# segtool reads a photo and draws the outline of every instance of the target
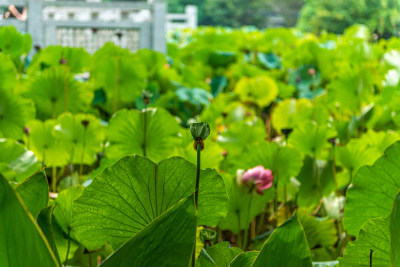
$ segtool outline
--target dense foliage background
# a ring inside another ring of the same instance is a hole
[[[0,247],[0,265],[23,266],[28,262],[36,266],[55,266],[63,264],[84,266],[188,266],[196,239],[196,266],[334,266],[369,266],[371,260],[382,266],[399,266],[399,231],[400,149],[400,38],[376,39],[366,26],[354,25],[341,34],[302,34],[290,29],[271,29],[260,31],[250,28],[237,29],[209,28],[172,33],[169,37],[168,56],[147,49],[133,53],[109,43],[92,55],[80,48],[50,46],[35,52],[32,59],[27,56],[31,48],[31,38],[11,27],[0,28]],[[201,120],[209,123],[211,130],[201,153],[201,173],[198,207],[193,202],[197,161],[188,125]],[[245,179],[256,166],[261,166],[267,175],[263,185]]]
[[[303,32],[311,32],[317,34],[325,31],[338,34],[343,33],[345,29],[355,24],[363,24],[369,27],[371,31],[376,33],[381,37],[389,38],[393,35],[397,35],[400,28],[400,2],[396,0],[341,0],[337,1],[321,0],[255,0],[247,1],[207,0],[203,1],[193,0],[170,0],[168,3],[169,12],[184,12],[185,5],[196,5],[199,9],[199,25],[205,25],[238,27],[251,25],[260,28],[282,26],[291,27],[295,26]],[[283,17],[283,24],[276,24],[270,17]]]

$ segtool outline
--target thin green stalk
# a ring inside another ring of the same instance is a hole
[[[68,266],[67,265],[68,258],[70,247],[70,229],[68,226],[68,236],[67,234],[68,241],[67,250],[65,262],[64,267]]]
[[[147,152],[146,154],[147,138],[147,106],[145,103],[144,114],[144,134],[142,147],[143,149],[143,155],[146,156]]]
[[[67,112],[68,110],[68,86],[67,82],[66,67],[64,70],[64,111]]]
[[[57,170],[55,166],[53,166],[52,171],[52,190],[53,192],[57,192]]]
[[[248,246],[248,236],[249,232],[248,234],[249,227],[247,227],[244,232],[243,243],[243,250],[246,251]]]
[[[86,133],[87,129],[88,128],[84,127],[84,134],[83,139],[82,152],[80,164],[79,177],[79,182],[82,182],[83,166],[84,157],[85,153],[86,143]]]
[[[265,214],[266,214],[265,207],[264,210],[260,217],[259,222],[256,233],[256,235],[259,235],[260,231],[261,232],[263,224],[264,224]]]
[[[253,196],[253,194],[254,184],[253,187],[250,192],[250,197],[248,205],[247,220],[248,221],[250,221],[251,218],[250,217],[251,208]],[[244,236],[243,247],[244,250],[247,250],[248,244],[248,228],[250,227],[247,227],[244,232]]]
[[[118,109],[119,104],[118,102],[119,94],[118,90],[119,80],[118,81],[119,75],[119,71],[120,59],[119,54],[116,59],[115,65],[114,80],[114,93],[113,110],[114,114]]]
[[[241,232],[240,228],[241,229],[240,213],[240,211],[235,212],[237,213],[238,223],[238,228],[237,243],[238,247],[241,248],[242,246]]]
[[[92,258],[91,251],[88,252],[89,256],[88,254],[89,260],[89,267],[92,267]]]
[[[197,144],[197,167],[196,176],[195,195],[195,206],[197,211],[198,203],[198,194],[199,190],[200,174],[200,170],[201,166],[200,165],[201,145],[199,141]],[[193,267],[195,266],[196,258],[196,240],[195,238],[194,244],[194,248],[192,256],[192,265]]]
[[[196,179],[195,196],[195,201],[196,209],[197,209],[198,197],[199,189],[200,175],[200,171],[201,165],[200,167],[201,159],[200,161],[201,149],[201,145],[199,141],[197,144],[197,166]]]

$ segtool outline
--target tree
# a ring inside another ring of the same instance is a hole
[[[301,14],[298,24],[299,28],[304,31],[316,33],[323,31],[333,32],[338,34],[343,33],[344,29],[354,24],[364,24],[368,26],[371,31],[375,32],[384,37],[389,37],[398,31],[400,24],[399,16],[400,10],[400,1],[396,0],[338,0],[334,1],[328,0],[306,0],[305,4],[300,12]]]

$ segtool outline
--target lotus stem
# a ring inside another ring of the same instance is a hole
[[[200,171],[201,165],[200,167],[201,157],[201,144],[199,141],[197,144],[197,167],[196,176],[195,195],[195,203],[196,211],[198,208],[198,195],[199,189],[200,175]],[[197,234],[194,243],[194,248],[192,256],[192,265],[193,267],[195,266],[196,258],[196,242]]]
[[[70,248],[70,229],[68,226],[68,236],[67,234],[68,241],[67,250],[66,257],[65,261],[64,266],[65,267],[67,266],[68,258],[68,256]]]

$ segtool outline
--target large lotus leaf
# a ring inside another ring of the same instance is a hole
[[[226,67],[235,62],[237,57],[235,52],[227,51],[214,51],[210,53],[208,59],[208,64],[213,67],[215,68],[222,67]]]
[[[351,242],[347,245],[342,258],[339,258],[340,266],[370,266],[370,250],[373,250],[372,259],[372,266],[385,266],[390,267],[395,266],[399,266],[400,262],[399,237],[400,227],[400,195],[396,195],[398,196],[394,199],[392,211],[387,218],[372,218],[365,222],[361,228],[356,240]]]
[[[180,127],[176,119],[165,110],[161,109],[148,109],[144,112],[136,110],[128,110],[124,109],[116,112],[110,121],[107,130],[107,135],[110,146],[105,150],[108,158],[117,160],[125,156],[137,154],[146,156],[152,160],[157,161],[164,159],[172,154],[175,147],[179,142],[178,134]],[[145,125],[145,113],[147,123]],[[146,128],[146,135],[143,133]]]
[[[352,139],[346,146],[336,148],[336,159],[337,165],[342,166],[349,170],[350,174],[352,178],[362,166],[369,165],[373,164],[377,159],[382,154],[373,147],[368,146],[368,144],[362,141],[356,139]]]
[[[228,80],[226,76],[215,76],[211,81],[211,85],[210,83],[212,95],[215,97],[217,96],[224,91],[228,84]]]
[[[103,147],[103,139],[104,141],[103,129],[99,119],[92,115],[88,114],[78,114],[74,115],[70,113],[64,113],[57,118],[58,123],[54,129],[54,136],[60,143],[60,145],[64,147],[64,151],[67,151],[68,161],[74,164],[92,164],[97,159],[96,154],[102,151]]]
[[[247,146],[255,146],[267,139],[267,136],[265,128],[265,124],[259,119],[250,122],[244,121],[239,121],[231,124],[227,130],[218,136],[218,143],[226,150],[228,154],[228,158],[236,157],[241,155]]]
[[[400,188],[400,164],[397,162],[400,155],[400,142],[396,142],[385,151],[384,155],[380,158],[371,166],[365,166],[359,169],[353,179],[353,183],[347,192],[347,199],[344,211],[344,226],[350,235],[357,235],[360,228],[368,219],[379,217],[387,217],[390,213],[393,201]]]
[[[4,89],[5,90],[9,91],[13,91],[14,87],[16,83],[17,72],[14,64],[10,58],[10,57],[4,54],[5,53],[0,53],[0,82],[1,80],[0,86],[0,90]],[[1,32],[1,27],[0,30]]]
[[[367,146],[372,147],[377,150],[378,154],[383,154],[386,149],[395,142],[400,139],[400,137],[398,133],[389,131],[386,132],[382,131],[377,132],[370,129],[367,133],[363,134],[360,138],[360,141],[366,144]]]
[[[197,218],[197,213],[195,208],[193,194],[170,208],[158,217],[154,218],[152,222],[130,239],[101,264],[102,267],[111,267],[118,266],[122,267],[163,266],[178,266],[187,267],[190,262],[196,236]]]
[[[323,125],[310,121],[305,123],[298,125],[290,135],[288,142],[291,145],[307,156],[311,156],[318,159],[325,159],[328,155],[328,149],[332,146],[327,140],[331,138],[336,136],[336,131],[328,125]]]
[[[55,203],[56,205],[53,211],[53,219],[52,224],[55,242],[57,246],[58,252],[62,262],[67,259],[67,252],[68,254],[68,259],[73,258],[75,252],[78,248],[78,243],[76,240],[76,229],[72,226],[73,214],[73,205],[75,200],[83,193],[84,187],[80,185],[76,185],[64,190],[59,193]]]
[[[26,209],[16,194],[7,181],[0,174],[0,262],[0,266],[10,266],[21,267],[29,265],[32,266],[54,267],[59,266],[55,257],[45,237],[31,215],[25,211]]]
[[[301,184],[297,196],[297,202],[298,206],[306,209],[309,211],[313,211],[320,203],[321,198],[329,196],[336,188],[333,174],[332,163],[331,161],[320,161],[315,159],[311,157],[306,157],[303,162],[302,168],[300,172],[296,178]]]
[[[400,232],[400,195],[399,193],[396,197],[390,217],[390,226],[389,226],[391,245],[391,259],[392,265],[396,266],[400,266],[400,238],[399,240]]]
[[[146,88],[146,82],[147,74],[146,67],[138,55],[133,55],[129,50],[120,48],[111,43],[107,43],[92,56],[92,66],[91,77],[93,78],[96,88],[101,88],[105,91],[107,102],[106,109],[110,112],[114,112],[123,107],[132,106],[135,102],[136,98],[140,96],[142,91]]]
[[[78,238],[86,247],[95,249],[108,241],[115,249],[180,200],[194,192],[196,172],[196,166],[179,157],[175,157],[161,161],[158,165],[148,159],[140,156],[124,157],[115,164],[107,168],[99,175],[92,182],[75,202],[74,227]],[[207,169],[201,171],[200,178],[198,212],[199,210],[199,225],[215,226],[221,218],[225,217],[227,210],[227,196],[223,180],[215,170]]]
[[[180,102],[187,102],[195,106],[208,106],[213,98],[212,94],[205,90],[200,88],[191,88],[181,87],[175,91],[175,93],[178,98]]]
[[[48,69],[39,74],[35,77],[32,77],[27,89],[24,95],[29,98],[34,100],[37,111],[37,118],[42,119],[55,118],[63,112],[68,111],[73,113],[84,112],[88,109],[93,97],[93,93],[87,84],[78,81],[74,79],[73,75],[62,66],[60,67]]]
[[[243,184],[239,185],[236,177],[233,177],[226,174],[224,178],[226,188],[229,198],[228,214],[218,224],[219,228],[226,230],[230,230],[235,233],[239,233],[240,230],[247,229],[254,217],[264,212],[267,203],[273,200],[274,196],[274,189],[273,187],[266,190],[262,196],[254,192],[248,192],[251,190]]]
[[[229,266],[232,267],[248,267],[252,266],[252,265],[257,258],[259,253],[258,251],[249,251],[251,252],[247,252],[239,254],[231,263]]]
[[[2,53],[9,54],[13,59],[18,60],[20,56],[28,54],[31,48],[32,43],[32,39],[30,35],[25,33],[19,32],[15,27],[11,26],[4,26],[0,28],[0,48]]]
[[[234,258],[239,254],[244,252],[240,248],[236,247],[230,247],[229,242],[222,242],[210,247],[205,250],[203,249],[197,262],[196,263],[196,267],[216,267],[214,266],[223,267],[228,267]]]
[[[235,93],[239,95],[240,99],[245,102],[251,102],[256,104],[261,107],[266,107],[272,103],[278,95],[278,86],[274,80],[267,76],[256,76],[258,77],[250,78],[244,77],[240,79],[236,85],[235,89]]]
[[[304,209],[297,210],[297,215],[300,222],[303,227],[307,240],[310,249],[317,249],[321,247],[328,248],[333,248],[338,238],[337,235],[337,231],[335,221],[326,217],[324,218],[317,218],[311,215]],[[310,252],[313,254],[313,251]]]
[[[281,147],[276,143],[264,142],[252,147],[248,147],[242,155],[237,157],[234,164],[237,169],[249,169],[261,164],[265,168],[271,170],[274,176],[274,180],[279,180],[280,185],[288,183],[290,178],[296,176],[301,169],[302,163],[302,158],[300,153],[296,149],[288,147]]]
[[[29,212],[31,213],[34,218],[36,218],[41,210],[47,207],[49,200],[48,191],[49,193],[48,182],[46,177],[43,172],[38,172],[17,186],[15,190],[18,194]]]
[[[285,99],[277,105],[272,114],[272,125],[274,129],[280,132],[283,129],[289,128],[293,129],[296,126],[304,123],[309,120],[313,117],[313,106],[312,102],[306,99],[298,99],[300,100],[292,99]]]
[[[151,78],[157,78],[158,75],[160,70],[164,69],[167,62],[166,56],[163,53],[147,49],[142,49],[138,51],[137,51],[136,55],[140,58],[140,61],[145,64],[146,64],[147,71],[147,75]]]
[[[273,53],[259,53],[261,52],[257,53],[257,60],[265,67],[269,69],[280,69],[282,68],[281,59],[280,57]]]
[[[38,216],[36,221],[41,230],[46,238],[59,264],[60,266],[61,264],[53,233],[52,220],[53,210],[55,206],[50,206],[41,210]]]
[[[28,148],[34,152],[37,157],[39,161],[43,162],[46,166],[50,167],[57,166],[63,166],[67,165],[69,159],[68,154],[66,147],[61,145],[60,140],[56,139],[54,135],[54,129],[58,122],[57,120],[50,119],[45,121],[35,120],[30,121],[27,125],[29,128],[30,134],[25,138],[27,139],[26,143]]]
[[[392,267],[390,260],[390,249],[389,228],[390,222],[389,218],[375,218],[367,221],[361,228],[356,241],[350,242],[345,249],[343,258],[339,258],[340,266],[346,266],[350,267],[359,266],[370,266],[370,249],[374,250],[373,255],[372,266]]]
[[[90,62],[90,54],[83,48],[68,47],[54,46],[48,46],[35,54],[29,67],[27,72],[37,71],[41,71],[47,68],[60,65],[65,64],[70,71],[74,73],[80,73],[88,69]]]
[[[12,140],[0,139],[0,163],[3,167],[0,172],[3,176],[9,180],[15,179],[19,182],[24,181],[26,178],[31,176],[41,168],[41,164],[38,163],[36,158],[34,154],[30,151],[26,150],[23,146]]]
[[[288,83],[296,86],[296,87],[299,92],[299,98],[307,98],[312,99],[316,95],[317,95],[323,91],[317,89],[321,82],[321,72],[315,68],[317,67],[313,65],[302,65],[295,71],[291,73],[288,79]]]
[[[307,267],[312,266],[311,255],[303,227],[299,221],[297,215],[294,216],[281,225],[273,232],[264,245],[257,258],[251,266],[253,267],[260,266],[290,266]]]
[[[18,139],[22,138],[23,134],[23,130],[26,125],[28,121],[33,119],[35,115],[34,103],[31,101],[14,94],[12,91],[0,90],[0,137]]]
[[[371,103],[373,96],[374,89],[373,85],[374,83],[373,79],[374,75],[372,72],[371,68],[363,67],[358,67],[347,70],[342,70],[341,76],[339,75],[330,83],[328,92],[329,100],[339,107],[345,112],[351,114],[355,112],[359,112],[363,105]]]

